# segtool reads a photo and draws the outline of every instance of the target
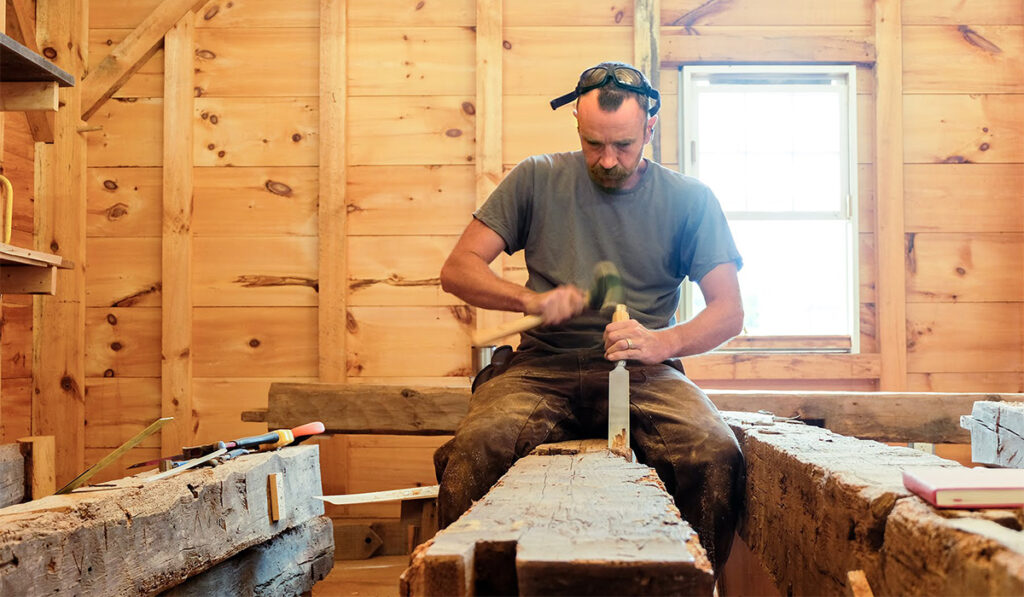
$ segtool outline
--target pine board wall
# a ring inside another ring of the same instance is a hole
[[[506,0],[485,5],[500,8],[501,39],[477,39],[477,4],[468,0],[211,0],[194,16],[192,130],[165,130],[165,51],[159,48],[89,120],[86,178],[85,461],[90,464],[162,413],[163,268],[167,230],[163,223],[163,146],[191,136],[194,193],[190,232],[191,304],[180,324],[191,330],[191,414],[183,436],[195,443],[259,432],[266,426],[240,422],[239,411],[265,407],[268,385],[275,381],[313,381],[322,378],[318,320],[320,151],[318,54],[322,5],[344,7],[344,183],[343,287],[345,370],[329,376],[352,383],[403,383],[466,386],[470,367],[469,332],[487,317],[440,290],[437,272],[490,182],[477,179],[534,153],[578,149],[572,110],[551,111],[546,102],[572,88],[580,70],[606,58],[633,61],[633,2]],[[913,391],[1023,391],[1024,376],[1024,8],[1019,0],[904,0],[896,5],[902,36],[878,41],[876,3],[871,0],[661,0],[662,162],[677,167],[678,63],[729,60],[825,61],[858,56],[858,89],[862,355],[703,356],[686,362],[691,376],[708,387],[884,390],[877,309],[880,258],[904,265],[896,289],[906,313],[905,370],[896,384]],[[326,491],[357,492],[434,483],[429,454],[444,438],[343,437],[322,441]],[[4,442],[31,433],[32,302],[4,296],[0,420]],[[91,0],[88,7],[88,63],[92,69],[152,11],[160,0]],[[902,143],[902,164],[882,164],[902,177],[902,194],[887,198],[903,215],[903,247],[877,246],[876,153],[894,138]],[[875,50],[895,46],[903,53],[895,74],[902,87],[902,126],[894,130],[876,131]],[[24,198],[33,194],[33,150],[23,117],[6,118],[4,166]],[[494,101],[478,109],[477,52],[480,44],[501,44],[500,82]],[[32,203],[19,202],[14,243],[31,247]],[[398,516],[394,505],[337,509],[336,517]],[[504,276],[521,281],[526,277],[521,255],[501,259]],[[139,461],[160,453],[160,438],[151,438],[135,451]]]

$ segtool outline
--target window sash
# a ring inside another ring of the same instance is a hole
[[[680,68],[679,145],[682,150],[680,163],[685,174],[698,175],[697,102],[699,93],[712,87],[716,90],[782,90],[789,91],[833,89],[839,94],[840,142],[840,182],[839,209],[832,211],[789,209],[763,211],[730,209],[725,212],[730,221],[789,221],[840,220],[848,222],[847,271],[849,336],[819,335],[745,335],[732,340],[719,349],[726,351],[773,351],[860,352],[859,248],[858,237],[859,225],[856,204],[857,191],[856,118],[856,67],[852,65],[729,65],[721,66],[693,65]],[[681,321],[692,318],[694,283],[684,281]]]

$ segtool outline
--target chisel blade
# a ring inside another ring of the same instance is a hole
[[[631,460],[629,420],[629,374],[625,367],[625,361],[619,361],[616,366],[609,374],[608,433],[608,447],[610,451]]]

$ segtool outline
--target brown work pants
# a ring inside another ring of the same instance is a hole
[[[607,437],[608,374],[614,365],[598,351],[564,354],[514,353],[506,370],[476,387],[471,399],[469,411],[456,430],[455,437],[438,449],[433,458],[439,483],[438,515],[441,528],[455,521],[516,462],[540,444],[574,439]],[[630,379],[631,443],[639,461],[653,467],[673,497],[683,517],[695,528],[717,574],[728,556],[743,498],[745,477],[743,459],[736,438],[705,394],[678,369],[670,364],[645,365],[627,361]]]

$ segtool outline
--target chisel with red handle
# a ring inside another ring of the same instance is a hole
[[[258,446],[262,449],[273,449],[302,441],[310,437],[324,432],[325,428],[322,422],[313,422],[288,430],[276,430],[260,435],[247,437],[227,442],[217,442],[198,446],[184,447],[181,454],[138,463],[131,465],[129,469],[147,466],[154,466],[164,460],[191,460],[223,448],[230,450],[236,448],[254,448]]]

